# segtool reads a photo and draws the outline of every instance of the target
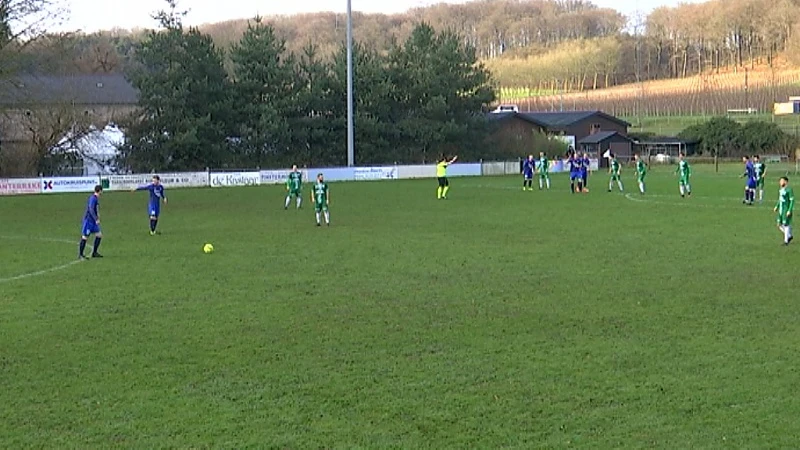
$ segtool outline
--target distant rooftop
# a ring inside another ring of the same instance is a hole
[[[601,131],[580,139],[579,144],[598,144],[613,136],[618,135],[629,141],[631,140],[627,137],[622,135],[616,131]]]
[[[64,76],[26,75],[0,80],[0,105],[7,106],[38,105],[61,103],[69,103],[79,105],[134,105],[138,103],[138,92],[124,76],[114,74],[106,75],[70,75]]]

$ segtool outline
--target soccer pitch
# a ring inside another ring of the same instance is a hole
[[[283,186],[167,191],[170,203],[162,209],[161,236],[148,236],[147,194],[107,193],[100,199],[104,259],[73,264],[86,194],[0,198],[0,418],[0,447],[383,448],[639,448],[796,447],[800,399],[796,394],[799,326],[797,282],[800,242],[782,248],[773,211],[780,172],[771,166],[764,205],[743,206],[739,164],[715,174],[710,167],[694,166],[693,198],[680,199],[673,167],[653,167],[648,176],[648,196],[639,196],[630,166],[622,171],[628,194],[608,193],[605,173],[591,176],[588,194],[569,194],[567,177],[554,175],[552,191],[522,192],[522,177],[454,178],[448,201],[436,201],[436,180],[331,183],[331,228],[316,227],[306,184],[303,210],[283,210]],[[217,250],[208,256],[200,250],[209,241]]]

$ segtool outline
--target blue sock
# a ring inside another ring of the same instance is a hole
[[[101,241],[102,238],[98,237],[95,237],[93,249],[93,254],[97,254]],[[85,240],[84,243],[85,245]]]
[[[154,232],[156,228],[156,220],[154,219],[150,219],[150,228],[151,232]]]
[[[79,256],[83,256],[85,251],[85,248],[87,244],[87,242],[85,239],[81,239],[79,245]]]

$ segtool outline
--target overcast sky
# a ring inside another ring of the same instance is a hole
[[[279,14],[291,14],[303,12],[332,11],[346,12],[346,0],[222,0],[182,0],[178,5],[190,11],[184,22],[189,25],[195,25],[232,19],[249,18],[259,14],[263,16]],[[79,29],[90,32],[102,29],[121,28],[151,28],[156,24],[150,17],[153,12],[163,8],[166,3],[162,0],[61,0],[70,11],[69,18],[60,28],[67,30]],[[352,0],[353,11],[392,13],[401,12],[413,7],[424,6],[441,2],[430,0]],[[678,4],[679,0],[593,0],[600,7],[612,7],[627,15],[637,11],[648,12],[657,6]],[[455,0],[447,3],[463,3],[463,0]]]

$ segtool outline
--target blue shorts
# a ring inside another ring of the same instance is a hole
[[[524,178],[527,180],[529,180],[533,178],[533,173],[531,172],[524,172]]]
[[[751,178],[747,180],[747,185],[746,185],[748,189],[755,189],[757,186],[757,181],[755,178]]]
[[[580,173],[576,172],[571,172],[570,175],[570,179],[572,180],[576,180],[581,178]]]
[[[82,227],[82,236],[87,237],[92,234],[97,234],[101,232],[101,229],[99,224],[92,220],[84,220]]]
[[[582,172],[581,173],[581,178],[585,180],[588,176],[588,172],[584,171]]]
[[[160,214],[160,203],[155,203],[157,204],[150,204],[148,207],[148,215],[152,217],[158,217]]]

